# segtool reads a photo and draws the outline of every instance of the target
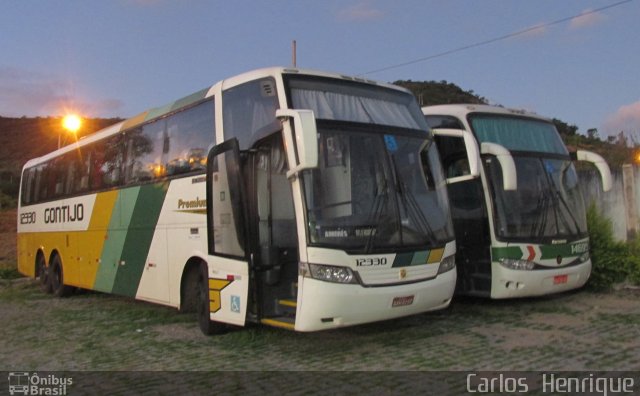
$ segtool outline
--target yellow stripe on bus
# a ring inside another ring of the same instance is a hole
[[[214,313],[220,310],[221,306],[221,291],[232,282],[232,280],[222,279],[217,279],[209,278],[209,285],[210,313]]]
[[[76,283],[80,286],[92,289],[96,278],[102,252],[107,235],[107,231],[115,203],[119,192],[115,190],[98,194],[94,206],[88,229],[86,232],[81,232],[77,233],[79,270],[77,274]]]
[[[429,264],[440,262],[444,253],[444,248],[440,248],[431,250],[427,262]]]

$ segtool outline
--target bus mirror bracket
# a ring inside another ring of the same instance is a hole
[[[303,170],[317,168],[318,164],[318,149],[317,130],[315,116],[312,110],[294,109],[280,109],[276,111],[276,117],[282,121],[292,119],[294,124],[283,128],[283,133],[290,169],[287,173],[287,177],[290,178]]]
[[[469,164],[469,174],[467,175],[454,177],[446,179],[448,184],[468,180],[479,177],[480,173],[480,153],[475,139],[472,133],[464,130],[450,129],[432,129],[434,135],[451,137],[462,138],[464,142],[467,157]]]
[[[590,151],[582,150],[578,150],[574,153],[572,153],[572,160],[584,161],[589,162],[595,165],[599,172],[602,180],[603,191],[608,192],[612,187],[612,177],[610,169],[607,163],[602,156],[596,153]]]
[[[505,191],[513,191],[517,189],[517,175],[515,163],[511,154],[504,146],[494,143],[486,142],[481,143],[481,154],[488,154],[496,156],[501,166],[503,177],[503,187]]]

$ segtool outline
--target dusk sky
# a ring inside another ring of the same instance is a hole
[[[205,1],[189,0],[113,0],[41,1],[5,1],[0,19],[0,117],[57,116],[70,109],[92,117],[129,117],[152,107],[158,107],[228,77],[261,67],[291,66],[291,41],[297,40],[298,67],[338,72],[388,82],[401,80],[447,80],[503,106],[530,110],[577,125],[583,134],[590,128],[599,128],[601,137],[624,130],[640,139],[640,0],[540,0],[532,1],[498,0],[468,1],[456,0],[324,0]],[[526,33],[492,41],[528,29]]]

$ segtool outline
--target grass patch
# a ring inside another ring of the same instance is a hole
[[[599,213],[594,202],[587,209],[587,219],[590,239],[591,257],[593,267],[591,276],[587,286],[592,290],[610,290],[614,285],[624,282],[629,282],[637,285],[640,284],[640,236],[629,242],[616,241],[613,236],[613,229],[611,220]]]

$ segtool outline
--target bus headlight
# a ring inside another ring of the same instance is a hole
[[[312,278],[328,282],[348,284],[357,283],[356,279],[351,269],[347,267],[313,264],[308,264],[310,272]]]
[[[499,262],[503,267],[514,270],[522,270],[529,271],[534,269],[535,263],[531,261],[519,259],[514,259],[502,258]]]
[[[582,263],[583,263],[589,260],[590,258],[590,254],[589,252],[585,252],[587,253],[583,253],[580,257],[579,255],[579,262]]]
[[[438,274],[441,274],[451,270],[455,268],[455,255],[450,255],[441,261],[441,262],[438,269]]]

